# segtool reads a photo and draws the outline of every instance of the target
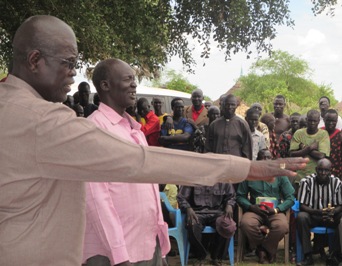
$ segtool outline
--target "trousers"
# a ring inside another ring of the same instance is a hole
[[[311,215],[306,212],[299,212],[296,220],[299,237],[302,242],[302,249],[304,254],[312,253],[311,236],[310,229],[317,226],[326,226],[322,219],[323,218],[319,216]],[[333,240],[333,244],[334,250],[330,251],[337,251],[342,253],[341,246],[340,244],[342,240],[342,222],[341,224],[342,213],[334,214],[334,224],[331,226],[336,229],[336,232]]]
[[[247,212],[242,215],[241,221],[241,228],[244,233],[248,237],[250,248],[254,249],[259,246],[263,248],[272,256],[276,254],[278,247],[279,242],[289,230],[289,225],[286,218],[285,214],[281,213],[270,216],[268,216],[268,220],[267,225],[270,230],[266,237],[260,230],[260,226],[266,224],[262,217],[252,212]]]

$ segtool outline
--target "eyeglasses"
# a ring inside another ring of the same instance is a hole
[[[45,54],[43,54],[43,58],[44,56],[49,57],[60,60],[63,64],[67,65],[70,70],[74,69],[78,69],[79,67],[79,65],[78,58],[75,58],[75,59],[71,61],[72,60],[57,57]]]

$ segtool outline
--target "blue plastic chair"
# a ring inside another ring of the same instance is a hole
[[[321,227],[315,227],[310,230],[312,233],[319,234],[328,234],[329,243],[329,247],[330,251],[332,248],[333,238],[334,232],[335,234],[335,229],[327,227],[323,227],[319,226]],[[297,229],[296,230],[296,262],[298,263],[302,261],[303,259],[304,254],[303,254],[301,241],[300,241]],[[296,200],[294,205],[293,205],[292,209],[294,212],[295,218],[297,217],[300,210],[300,205],[299,201]]]
[[[230,239],[228,246],[228,250],[230,265],[234,265],[234,237],[233,235]],[[206,234],[207,233],[215,233],[216,231],[213,227],[209,226],[206,226],[202,232],[202,233]],[[188,241],[186,249],[185,262],[187,266],[189,253],[190,248],[190,244]]]
[[[160,192],[160,197],[161,199],[164,203],[168,211],[174,215],[175,219],[175,227],[172,227],[168,229],[169,236],[175,238],[178,246],[178,249],[181,262],[181,265],[184,266],[187,264],[186,259],[186,249],[188,241],[187,234],[187,232],[185,228],[184,219],[182,216],[180,209],[174,209],[171,205],[165,193],[164,192]]]

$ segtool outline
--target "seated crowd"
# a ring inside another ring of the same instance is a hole
[[[204,260],[210,252],[212,265],[221,265],[223,259],[227,256],[226,245],[235,232],[238,222],[241,230],[248,240],[246,247],[250,254],[255,254],[259,264],[275,263],[279,241],[288,233],[290,234],[290,249],[295,256],[296,230],[301,242],[304,258],[299,265],[314,265],[313,254],[320,253],[322,257],[334,258],[337,264],[342,261],[341,251],[342,227],[341,219],[342,213],[342,146],[341,119],[336,110],[330,108],[330,99],[324,96],[318,101],[320,111],[310,110],[304,116],[298,113],[285,114],[286,99],[281,95],[274,96],[274,113],[263,113],[263,106],[258,103],[253,103],[244,115],[237,114],[238,100],[233,94],[221,96],[219,107],[210,102],[203,103],[203,92],[197,88],[191,93],[192,106],[184,106],[183,98],[174,98],[171,103],[172,115],[161,112],[163,103],[160,98],[154,97],[151,103],[145,98],[135,99],[135,105],[130,104],[135,97],[135,91],[128,93],[113,87],[118,92],[111,94],[105,84],[96,84],[96,70],[93,79],[97,91],[93,103],[89,100],[90,88],[86,82],[80,83],[77,93],[68,97],[64,104],[74,109],[79,117],[88,117],[100,127],[111,128],[123,137],[138,144],[205,153],[206,152],[235,155],[253,160],[270,160],[282,157],[306,157],[310,160],[306,168],[297,172],[296,178],[281,176],[275,177],[273,183],[261,181],[245,181],[239,184],[226,184],[218,183],[211,187],[203,186],[194,187],[165,184],[159,186],[159,191],[164,191],[173,207],[179,208],[185,216],[185,222],[191,247],[191,254],[196,260],[195,265],[204,265]],[[86,240],[92,243],[104,241],[105,234],[99,233],[96,242],[93,234],[100,230],[92,213],[98,208],[106,208],[105,204],[112,204],[99,196],[99,191],[118,190],[118,187],[94,183],[87,188],[90,195],[87,199],[87,218],[91,223],[87,228]],[[114,252],[92,246],[85,243],[84,265],[112,265],[117,263],[121,248]],[[326,245],[325,239],[317,235],[311,240],[310,227],[322,226],[335,228],[334,247],[326,256],[324,249]],[[120,185],[121,191],[117,191],[118,199],[128,191],[142,194],[135,201],[148,201],[156,188],[138,184]],[[103,63],[98,68],[111,68],[112,75],[119,77],[127,70],[127,64],[119,59]],[[120,219],[128,212],[137,212],[138,208],[129,208],[116,213],[117,221],[112,221],[122,227],[121,235],[127,231],[134,232],[133,228],[126,228]],[[137,262],[144,260],[144,255],[139,256],[133,252],[123,253],[121,261],[130,261],[134,265],[141,265]],[[173,222],[163,205],[155,210],[151,207],[148,211],[160,218],[158,213],[160,208],[165,220],[172,228]],[[300,201],[300,211],[296,219],[291,213],[290,223],[286,217],[296,200]],[[216,234],[210,239],[201,236],[205,226],[210,226],[216,229]],[[137,251],[134,241],[144,242],[137,231],[137,240],[132,237],[124,240],[129,248]],[[162,255],[175,254],[175,249],[168,253],[166,243],[160,243]],[[109,124],[103,120],[109,119],[110,108],[119,113],[121,118],[113,116]],[[237,210],[240,206],[243,212],[242,217],[238,217]],[[122,116],[129,120],[130,126],[122,121]],[[145,214],[140,222],[149,222]],[[159,240],[165,231],[160,227]]]

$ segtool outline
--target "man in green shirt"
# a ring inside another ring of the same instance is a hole
[[[272,183],[261,181],[250,182],[246,181],[240,183],[237,192],[237,204],[243,209],[244,213],[241,219],[241,229],[248,238],[250,247],[252,250],[256,249],[259,259],[258,263],[262,264],[267,263],[275,263],[277,250],[279,242],[289,230],[289,225],[286,218],[285,213],[294,203],[294,189],[286,176],[275,177],[275,181]],[[275,197],[278,201],[278,205],[274,208],[261,204],[256,204],[257,197]],[[263,229],[265,225],[269,228],[269,232],[266,233]]]
[[[310,160],[306,168],[297,172],[297,176],[295,182],[295,187],[297,188],[300,180],[304,178],[314,172],[317,165],[317,161],[321,159],[330,155],[330,143],[329,134],[325,130],[317,128],[320,120],[320,113],[315,110],[310,110],[307,114],[307,128],[298,129],[294,134],[291,140],[290,149],[290,157],[306,157]]]

